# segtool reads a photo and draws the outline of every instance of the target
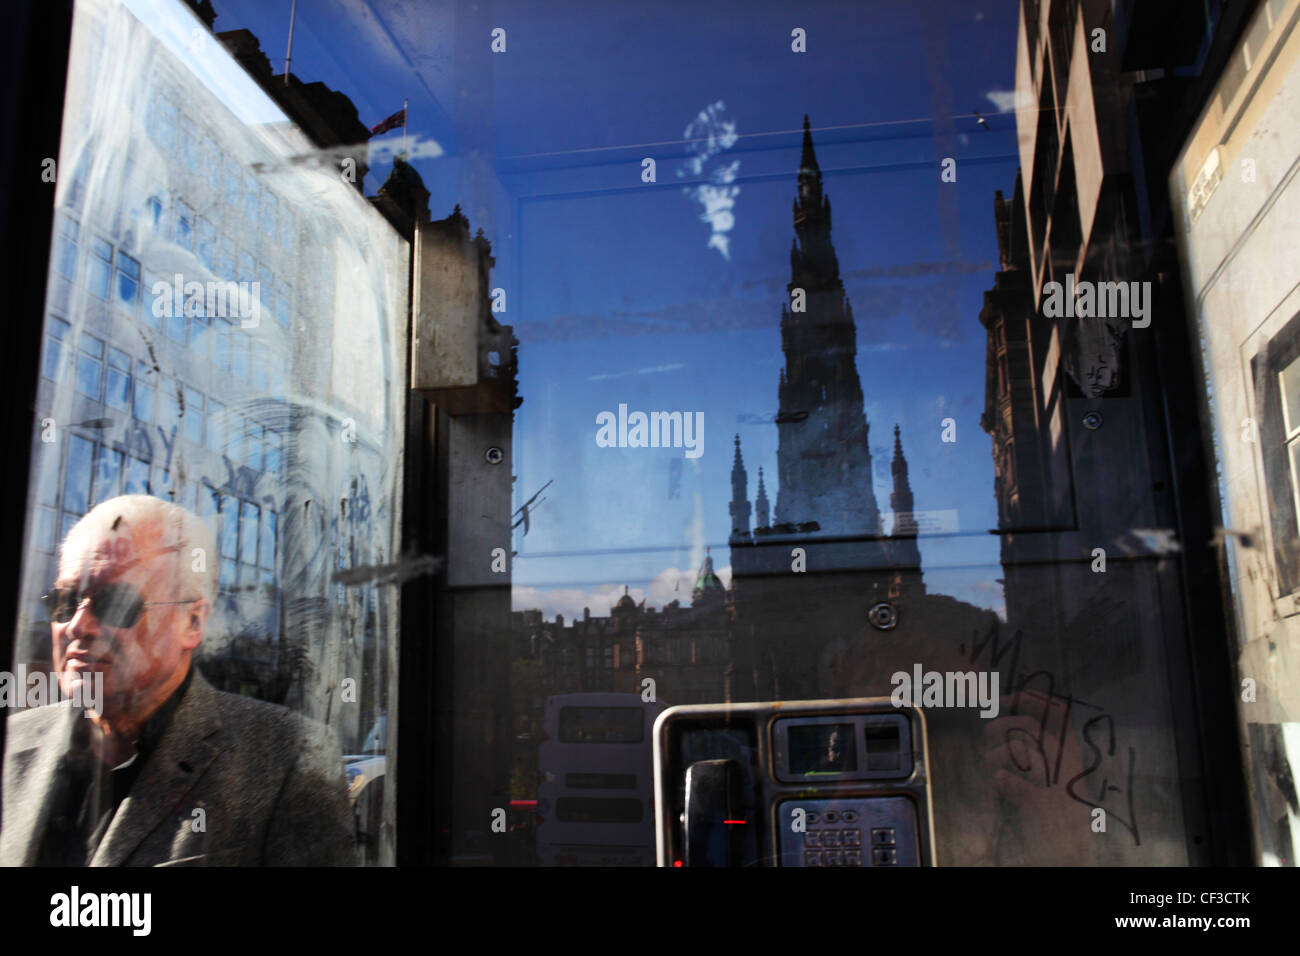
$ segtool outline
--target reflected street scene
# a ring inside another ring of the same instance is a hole
[[[1001,0],[878,5],[662,4],[655,8],[370,0],[76,0],[49,213],[49,252],[31,374],[14,636],[0,687],[5,723],[0,862],[7,865],[416,865],[526,867],[1294,866],[1300,831],[1293,768],[1300,755],[1300,266],[1296,261],[1300,0],[1192,4],[1175,19],[1143,0]]]

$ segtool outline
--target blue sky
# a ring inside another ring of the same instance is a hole
[[[740,433],[753,497],[761,464],[775,504],[776,428],[759,420],[776,412],[781,353],[779,323],[789,269],[791,214],[804,113],[809,114],[834,218],[833,238],[858,329],[858,361],[876,465],[876,501],[887,512],[893,424],[901,425],[918,511],[955,511],[961,535],[921,540],[929,587],[984,606],[1001,608],[990,438],[978,426],[983,405],[985,337],[977,316],[996,269],[993,191],[1011,194],[1016,172],[1014,119],[1005,109],[1014,77],[1016,1],[918,3],[492,4],[490,13],[467,4],[299,0],[292,69],[350,95],[368,126],[410,101],[410,135],[442,152],[414,162],[429,189],[435,219],[459,203],[494,244],[493,285],[507,290],[507,315],[519,339],[521,406],[514,427],[518,502],[553,479],[527,537],[516,538],[515,607],[602,614],[625,585],[652,605],[687,594],[705,545],[726,569],[733,434]],[[704,455],[685,461],[682,450],[597,448],[595,416],[622,403],[631,409],[704,412]],[[290,2],[217,1],[217,31],[245,27],[258,34],[277,71],[282,70]],[[686,188],[712,175],[736,188],[725,257],[709,244],[715,229]],[[691,154],[685,131],[702,110],[715,104],[715,128],[735,132],[731,145],[709,158],[701,176],[677,174]],[[956,159],[957,182],[940,182],[940,160]],[[939,440],[946,416],[957,422],[957,442]],[[506,52],[491,52],[491,30],[505,29]],[[805,30],[807,53],[790,51],[794,28]],[[388,164],[376,162],[366,192],[382,183]],[[656,182],[641,181],[645,158],[656,160]],[[989,118],[991,131],[976,125],[973,109]]]

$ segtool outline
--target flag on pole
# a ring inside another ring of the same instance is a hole
[[[406,126],[406,106],[403,109],[389,116],[378,124],[371,128],[371,132],[372,136],[381,134],[393,129]]]

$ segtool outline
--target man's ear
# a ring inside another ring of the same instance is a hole
[[[211,603],[205,598],[201,598],[188,607],[186,612],[187,616],[183,634],[183,646],[188,650],[192,650],[200,644],[203,638],[211,611]]]

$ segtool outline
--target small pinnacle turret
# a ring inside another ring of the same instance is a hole
[[[747,477],[741,452],[739,435],[735,434],[735,448],[732,475],[732,498],[730,509],[732,524],[732,536],[748,536],[750,532],[750,521],[751,507],[747,494]]]

